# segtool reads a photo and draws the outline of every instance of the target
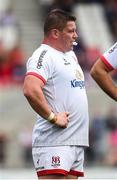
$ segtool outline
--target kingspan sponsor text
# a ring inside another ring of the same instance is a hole
[[[73,79],[75,80],[71,80],[71,86],[72,88],[79,87],[81,88],[79,89],[84,89],[85,87],[85,82],[81,80]]]

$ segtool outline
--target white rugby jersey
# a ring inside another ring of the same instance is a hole
[[[38,115],[37,120],[33,129],[32,142],[33,146],[48,146],[73,145],[88,146],[88,123],[89,119],[88,112],[88,106],[83,73],[79,65],[76,57],[73,51],[67,53],[63,53],[59,51],[54,49],[48,45],[42,44],[33,54],[29,59],[27,63],[27,74],[31,74],[39,78],[43,81],[45,85],[43,91],[46,99],[52,110],[55,114],[61,112],[70,112],[69,118],[69,122],[67,128],[61,128],[56,125],[51,123]]]
[[[110,70],[117,69],[117,41],[112,47],[101,56],[101,60],[105,63]]]

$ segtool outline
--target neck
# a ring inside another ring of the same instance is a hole
[[[61,52],[65,53],[65,52],[56,40],[52,40],[51,38],[51,40],[47,38],[44,38],[43,43],[44,44],[48,45],[53,48]]]

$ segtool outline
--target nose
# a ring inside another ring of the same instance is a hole
[[[74,33],[74,39],[77,40],[78,39],[78,35],[76,31]]]

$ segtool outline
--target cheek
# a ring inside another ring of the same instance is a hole
[[[65,38],[65,42],[69,43],[71,41],[71,37],[67,36]]]
[[[65,38],[62,38],[62,43],[64,46],[67,45],[68,41],[67,37],[63,37]]]
[[[62,43],[64,46],[68,46],[69,45],[71,41],[71,37],[67,35],[63,37],[62,38]]]
[[[72,39],[72,35],[71,37],[70,35],[66,37],[66,40],[70,42]]]

